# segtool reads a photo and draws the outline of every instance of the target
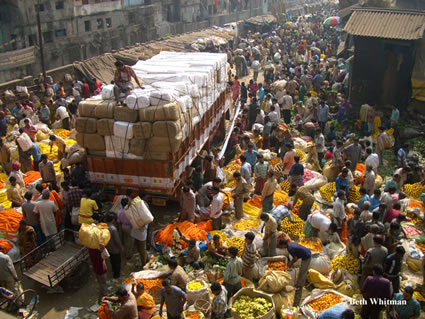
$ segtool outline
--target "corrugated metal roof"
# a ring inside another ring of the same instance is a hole
[[[343,30],[352,35],[371,37],[375,37],[405,40],[414,40],[423,38],[425,29],[425,13],[419,12],[397,10],[371,9],[355,9]]]

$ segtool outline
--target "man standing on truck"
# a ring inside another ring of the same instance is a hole
[[[124,93],[126,97],[133,88],[133,83],[132,85],[131,79],[133,78],[141,89],[143,89],[142,85],[141,85],[137,76],[132,68],[128,65],[124,65],[120,60],[115,63],[116,69],[114,76],[114,95],[116,100],[119,105],[120,101],[119,99],[120,93]]]

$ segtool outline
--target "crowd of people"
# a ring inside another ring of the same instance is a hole
[[[232,47],[216,49],[229,55],[228,90],[234,102],[233,111],[240,107],[222,157],[220,146],[214,147],[208,152],[202,152],[184,174],[184,184],[179,195],[180,213],[177,221],[197,222],[211,220],[214,231],[225,228],[223,205],[228,194],[223,191],[224,167],[236,159],[241,167],[231,175],[235,182],[230,192],[234,207],[232,218],[239,220],[244,217],[244,203],[249,199],[261,197],[262,249],[258,249],[255,239],[259,235],[251,231],[245,233],[242,255],[236,246],[227,247],[218,234],[208,243],[207,252],[217,262],[227,260],[222,283],[212,282],[210,288],[214,296],[210,306],[211,318],[219,319],[229,317],[229,300],[241,287],[241,276],[257,283],[255,263],[261,257],[276,257],[282,249],[287,252],[289,269],[300,263],[295,285],[294,307],[300,305],[312,257],[312,250],[289,239],[291,234],[278,238],[280,224],[273,215],[275,193],[284,181],[289,181],[287,209],[293,212],[298,200],[303,201],[296,214],[306,223],[305,237],[319,237],[324,247],[331,242],[343,243],[348,254],[361,261],[361,272],[358,277],[359,288],[366,301],[361,310],[361,318],[378,318],[383,310],[389,318],[419,318],[420,304],[413,296],[414,289],[409,283],[401,289],[402,261],[406,253],[402,241],[407,237],[401,224],[406,221],[407,197],[403,190],[404,184],[425,183],[425,174],[417,157],[409,155],[409,144],[401,140],[399,134],[400,110],[394,105],[389,116],[384,116],[374,101],[369,101],[359,108],[353,108],[347,96],[348,74],[346,61],[334,58],[341,38],[338,29],[323,26],[324,15],[317,14],[273,27],[271,31],[263,34],[251,32],[237,39]],[[20,224],[19,241],[21,255],[25,255],[57,233],[61,227],[78,229],[82,223],[90,224],[99,219],[102,203],[94,198],[84,165],[78,163],[70,169],[64,167],[62,180],[58,183],[53,163],[41,150],[35,138],[34,116],[51,127],[72,128],[80,101],[100,92],[102,84],[96,80],[92,89],[87,82],[74,81],[68,96],[61,82],[42,85],[43,99],[31,94],[29,100],[14,107],[9,114],[0,111],[0,135],[6,137],[9,124],[18,124],[20,135],[26,134],[34,144],[30,150],[24,151],[19,146],[19,162],[11,163],[10,148],[0,139],[0,159],[3,170],[9,175],[7,195],[13,207],[22,209],[23,219]],[[137,250],[140,260],[135,269],[142,269],[149,259],[147,243],[148,225],[135,230],[121,208],[117,213],[109,212],[101,215],[111,234],[109,244],[99,249],[89,249],[89,255],[99,288],[98,300],[106,305],[112,318],[151,318],[155,312],[155,302],[142,283],[134,283],[130,292],[121,286],[114,297],[107,297],[107,285],[120,282],[123,259],[130,261]],[[175,258],[168,260],[169,271],[163,273],[159,316],[163,313],[164,302],[168,319],[180,318],[187,298],[186,287],[190,280],[183,266],[188,265],[198,270],[203,266],[199,244],[195,239],[187,239],[177,227],[177,236],[189,246],[181,257],[180,240],[175,240]],[[325,207],[304,184],[305,168],[295,148],[294,137],[301,137],[309,143],[307,164],[335,184],[331,214],[326,216],[315,209],[314,204]],[[0,251],[1,286],[13,292],[19,279],[9,257]],[[389,164],[383,155],[390,147],[397,164],[392,177],[381,187],[377,187],[376,179],[383,166]],[[355,172],[358,164],[365,164],[365,173],[360,185],[360,200],[353,206],[348,204],[348,197],[355,185]],[[354,318],[354,312],[346,306],[339,305],[322,312],[318,318]],[[24,181],[25,173],[31,170],[40,171],[42,179],[33,192],[26,189]],[[58,146],[58,160],[65,158],[67,146],[61,136],[49,135],[50,144]],[[282,172],[278,176],[264,154],[265,150],[274,153],[280,161]],[[130,190],[120,200],[121,207],[127,207],[136,195]],[[374,298],[404,302],[392,306],[373,303]],[[107,281],[108,263],[111,267],[113,280]],[[120,304],[117,311],[110,307],[111,302]],[[140,193],[141,200],[147,200],[146,194]],[[422,265],[425,283],[425,260]],[[249,82],[241,79],[249,75]],[[346,216],[352,209],[352,217]]]

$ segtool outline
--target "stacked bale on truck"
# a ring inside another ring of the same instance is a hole
[[[136,88],[127,96],[125,106],[118,106],[110,93],[111,89],[108,85],[101,95],[81,102],[79,106],[80,119],[76,122],[77,140],[86,148],[89,155],[88,164],[92,182],[106,182],[126,186],[136,186],[144,188],[160,189],[168,194],[172,193],[185,169],[191,162],[201,147],[217,128],[224,113],[226,99],[225,95],[226,81],[226,63],[227,59],[225,54],[163,52],[146,61],[139,61],[133,68],[139,78],[143,79],[144,89]],[[129,171],[128,167],[135,163],[124,164],[126,159],[138,162],[139,168]],[[104,163],[100,165],[101,158],[108,160],[116,159],[110,162],[107,170]],[[143,170],[147,165],[151,165],[151,170]],[[155,170],[152,165],[163,165]],[[97,167],[92,161],[98,161]]]

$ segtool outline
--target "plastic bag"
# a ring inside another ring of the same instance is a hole
[[[85,224],[83,223],[79,231],[79,239],[82,245],[92,249],[98,249],[102,246],[106,246],[110,240],[110,233],[107,224],[103,223],[97,225],[91,224],[93,225]]]

